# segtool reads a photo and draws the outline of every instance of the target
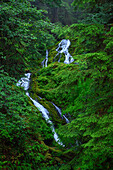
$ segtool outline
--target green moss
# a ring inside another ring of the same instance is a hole
[[[46,100],[45,98],[41,99],[40,98],[36,93],[35,93],[31,95],[32,98],[38,100],[38,102],[42,105],[48,110],[50,118],[50,121],[51,119],[55,127],[58,127],[60,123],[61,124],[66,124],[66,122],[64,118],[62,119],[56,110],[52,103]]]
[[[47,100],[54,102],[57,105],[62,107],[63,108],[70,102],[72,101],[72,97],[77,95],[71,91],[73,90],[76,84],[76,81],[78,80],[74,79],[74,75],[77,74],[77,70],[79,69],[78,65],[73,64],[67,65],[63,63],[50,63],[47,68],[44,68],[40,70],[37,74],[33,75],[33,77],[31,85],[31,91],[36,94],[46,99]]]

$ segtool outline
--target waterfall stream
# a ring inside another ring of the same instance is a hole
[[[60,53],[60,56],[58,60],[59,63],[62,56],[62,53],[64,53],[65,57],[65,61],[64,62],[65,64],[69,64],[73,62],[74,60],[72,56],[70,54],[68,50],[68,49],[71,44],[70,40],[68,39],[69,40],[64,39],[58,44],[58,48],[55,50],[58,52],[54,58],[53,61],[55,61],[55,59]],[[48,50],[46,50],[46,57],[41,63],[42,67],[47,67],[48,57]]]
[[[22,77],[18,82],[16,85],[19,86],[24,87],[24,89],[25,91],[29,89],[29,86],[31,73],[26,73],[25,76],[27,77]]]
[[[46,50],[46,57],[41,63],[41,64],[43,68],[45,64],[45,67],[47,67],[48,57],[48,50]]]
[[[55,133],[55,129],[52,122],[49,118],[49,114],[48,110],[41,105],[38,101],[32,99],[29,94],[27,90],[29,89],[30,79],[31,73],[26,73],[25,76],[20,79],[16,85],[19,86],[23,87],[26,92],[26,95],[30,98],[33,103],[38,109],[42,114],[46,121],[49,123],[53,133],[54,133],[54,138],[57,143],[63,146],[66,146],[61,142],[60,141],[60,140],[56,132]],[[54,61],[56,57],[60,54],[61,55],[60,56],[58,61],[59,63],[62,55],[61,54],[64,53],[65,55],[65,59],[64,63],[67,64],[69,64],[73,62],[74,61],[73,57],[69,54],[68,49],[71,43],[70,40],[63,39],[58,45],[58,48],[55,50],[58,52],[56,56],[54,57]],[[69,124],[69,121],[64,114],[62,117],[61,109],[53,103],[52,103],[56,109],[59,115],[62,119],[64,118],[67,124],[68,122]],[[48,59],[48,50],[46,50],[46,57],[41,63],[42,67],[47,67]],[[39,95],[38,97],[41,99],[41,98]]]
[[[52,122],[49,118],[49,113],[47,109],[43,107],[40,103],[35,100],[32,99],[29,94],[27,90],[29,89],[29,86],[31,73],[26,73],[25,75],[26,77],[21,78],[16,85],[19,86],[24,87],[25,92],[26,90],[26,95],[30,98],[33,103],[38,109],[42,114],[46,121],[49,123],[53,133],[54,133],[54,138],[56,142],[64,147],[65,145],[62,144],[64,143],[60,142],[60,140],[56,132],[55,133],[55,129]]]
[[[62,113],[60,108],[53,103],[52,103],[55,107],[62,119],[63,118],[63,116],[66,121],[66,123],[69,123],[69,121],[64,114],[62,117]]]
[[[65,64],[69,64],[73,62],[75,60],[73,58],[68,51],[68,49],[71,44],[70,40],[68,39],[69,40],[64,39],[58,44],[58,48],[55,50],[58,52],[56,56],[54,57],[54,61],[56,57],[60,54],[60,56],[58,62],[60,62],[62,52],[63,54],[64,52],[65,58],[64,64],[65,62]]]

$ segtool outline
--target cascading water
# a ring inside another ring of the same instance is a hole
[[[26,77],[21,78],[16,85],[19,86],[24,87],[24,90],[28,90],[29,88],[30,79],[31,73],[26,73],[25,75]]]
[[[43,68],[45,64],[45,67],[47,67],[48,57],[48,50],[46,50],[46,57],[41,63],[41,64]]]
[[[71,43],[69,39],[68,40],[64,39],[58,44],[58,48],[55,50],[58,52],[54,59],[54,61],[56,57],[60,54],[60,58],[59,58],[58,62],[60,62],[62,52],[63,53],[65,54],[65,59],[64,63],[67,64],[69,64],[73,62],[74,61],[73,57],[69,54],[68,49]]]
[[[26,73],[25,75],[26,77],[21,78],[16,85],[19,86],[24,87],[25,92],[26,90],[26,95],[31,99],[34,104],[42,114],[46,121],[49,123],[53,133],[54,133],[54,138],[57,143],[63,146],[64,146],[62,142],[60,142],[59,138],[56,132],[55,131],[52,121],[50,121],[49,117],[49,113],[47,109],[45,108],[39,103],[35,100],[32,99],[27,91],[29,89],[30,79],[31,73]],[[71,43],[70,44],[70,40],[63,39],[58,45],[58,48],[55,50],[58,52],[54,59],[60,54],[60,55],[58,62],[60,62],[61,56],[62,56],[61,54],[64,53],[65,55],[65,59],[64,63],[67,64],[69,64],[73,62],[74,61],[73,57],[69,54],[68,49]],[[58,112],[60,116],[60,117],[65,119],[66,123],[69,123],[69,121],[64,114],[63,117],[60,109],[61,108],[59,108],[53,103],[52,103]],[[47,67],[48,57],[48,50],[46,50],[46,57],[41,63],[42,67]],[[40,95],[39,98],[41,99]]]
[[[47,67],[48,57],[48,50],[46,50],[46,58],[45,63],[45,67]]]
[[[27,91],[26,95],[29,96],[29,97],[32,101],[34,105],[38,108],[39,112],[40,110],[43,116],[47,122],[48,123],[51,125],[52,132],[54,133],[54,138],[56,142],[57,142],[61,145],[63,145],[61,141],[60,143],[57,133],[55,131],[54,127],[52,123],[53,122],[49,120],[49,113],[47,109],[45,108],[40,104],[36,101],[31,98],[28,92]]]
[[[58,112],[62,119],[63,118],[63,116],[66,121],[66,123],[69,123],[69,121],[64,114],[62,117],[62,113],[60,108],[53,103],[52,103]]]
[[[58,61],[59,63],[62,56],[62,53],[64,53],[65,57],[65,61],[64,62],[65,64],[69,64],[73,62],[75,60],[73,58],[68,51],[68,49],[71,44],[70,40],[68,39],[69,40],[64,39],[58,44],[58,48],[55,50],[58,52],[54,58],[53,61],[55,61],[55,59],[60,53],[60,56]],[[41,63],[42,67],[47,67],[48,57],[48,50],[46,50],[46,57]]]
[[[60,140],[56,132],[55,131],[52,121],[49,120],[49,114],[48,110],[41,105],[41,104],[36,101],[32,99],[27,91],[29,88],[30,79],[31,73],[26,73],[25,75],[26,77],[21,78],[16,85],[19,86],[24,87],[25,92],[26,90],[26,95],[31,99],[33,103],[38,109],[42,114],[46,121],[49,123],[53,133],[54,133],[54,138],[57,143],[63,146],[64,146],[62,142],[60,142]]]

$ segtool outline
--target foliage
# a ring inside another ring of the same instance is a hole
[[[84,17],[84,18],[83,22],[88,23],[93,23],[108,24],[112,24],[113,20],[113,11],[112,13],[113,9],[113,3],[111,2],[107,3],[109,2],[107,2],[101,5],[95,5],[95,8],[92,13],[92,11],[88,11],[90,12],[87,14],[87,18]]]
[[[47,15],[53,24],[54,23],[62,23],[64,25],[68,25],[72,24],[75,20],[77,20],[75,16],[74,8],[71,5],[71,4],[73,0],[65,0],[49,1],[41,1],[37,0],[34,2],[31,3],[39,9],[43,9],[48,11]]]
[[[66,143],[68,147],[70,146],[72,150],[75,149],[77,150],[77,154],[71,163],[71,164],[75,169],[79,168],[84,169],[112,169],[113,164],[112,159],[113,152],[112,147],[113,139],[112,141],[113,129],[112,125],[113,119],[113,111],[112,107],[113,103],[112,95],[113,91],[113,87],[112,83],[113,79],[113,66],[112,62],[113,60],[113,56],[110,52],[110,45],[108,52],[89,53],[84,55],[84,59],[87,66],[87,70],[81,70],[84,66],[84,61],[80,67],[83,65],[79,74],[77,86],[78,88],[78,94],[76,98],[72,104],[68,105],[68,109],[65,110],[65,112],[69,112],[74,117],[71,123],[59,129],[59,136],[60,134]],[[109,32],[105,36],[109,35],[112,39],[112,27]],[[106,43],[105,52],[108,45],[110,43],[106,40],[104,41],[109,43],[107,45]]]
[[[94,52],[99,50],[100,49],[104,49],[105,47],[104,42],[103,44],[103,39],[106,39],[105,34],[107,30],[106,29],[104,26],[105,25],[97,24],[72,24],[70,27],[66,26],[61,29],[57,26],[57,28],[52,30],[56,36],[58,36],[59,39],[70,39],[71,43],[69,50],[73,56],[80,54],[85,54],[89,52]]]
[[[106,38],[106,31],[103,25],[92,25],[78,24],[74,24],[69,27],[65,26],[64,28],[60,29],[57,27],[59,29],[54,29],[53,32],[57,34],[55,35],[59,37],[57,38],[66,38],[66,39],[70,38],[71,42],[71,47],[70,45],[69,51],[76,61],[75,60],[75,64],[66,65],[62,63],[53,63],[53,59],[57,53],[55,49],[57,48],[57,44],[50,50],[49,55],[49,59],[48,63],[52,63],[53,64],[48,65],[48,67],[43,69],[36,73],[35,74],[35,80],[33,77],[32,87],[32,91],[37,93],[44,97],[48,100],[52,100],[62,107],[66,106],[69,107],[69,103],[72,102],[73,104],[73,100],[78,95],[78,91],[77,87],[75,92],[73,92],[73,88],[74,90],[77,83],[79,75],[80,74],[84,75],[84,69],[86,70],[90,65],[94,65],[96,63],[92,63],[92,61],[90,61],[86,63],[86,57],[94,54],[91,52],[95,52],[94,55],[100,55],[104,57],[106,54],[97,50],[104,49],[105,47],[105,43],[108,38]],[[61,62],[65,61],[64,60],[64,55],[62,55]],[[62,96],[62,99],[59,99],[59,96]],[[58,58],[56,58],[57,62]],[[79,63],[79,67],[78,65],[77,63]],[[103,43],[104,38],[105,40]]]
[[[56,164],[57,164],[58,161],[60,164],[60,158],[57,162],[56,160],[57,155],[54,149],[54,153],[49,153],[50,148],[49,148],[48,144],[52,146],[53,137],[53,135],[49,126],[42,117],[41,113],[37,110],[29,100],[22,90],[15,86],[16,80],[13,78],[9,77],[9,75],[2,70],[0,73],[0,94],[1,92],[0,99],[1,103],[0,104],[0,134],[1,138],[0,142],[1,154],[0,164],[0,168],[17,168],[22,167],[26,169],[27,168],[31,169],[35,167],[37,169],[38,167]]]
[[[59,38],[70,38],[72,43],[70,47],[70,51],[73,56],[78,64],[74,64],[66,65],[63,62],[64,58],[62,58],[61,63],[51,63],[55,55],[55,45],[49,54],[50,56],[49,61],[50,63],[48,67],[42,69],[34,74],[32,85],[32,91],[40,95],[45,98],[54,102],[63,109],[63,113],[66,114],[70,121],[70,123],[59,127],[58,131],[57,131],[61,139],[67,148],[66,153],[70,154],[70,152],[74,151],[74,156],[72,156],[72,160],[68,162],[65,166],[63,165],[60,169],[103,169],[112,169],[113,164],[112,159],[113,152],[112,147],[113,139],[112,141],[113,129],[112,125],[113,119],[112,113],[113,109],[112,107],[113,103],[112,93],[113,95],[113,84],[112,86],[113,78],[113,56],[112,52],[113,46],[112,44],[113,40],[112,36],[113,32],[113,28],[106,27],[103,25],[98,25],[74,24],[69,27],[64,27],[61,31],[57,26],[57,30],[54,29],[53,32],[56,31],[56,35],[59,35]]]
[[[75,79],[73,79],[73,74],[75,74],[77,73],[76,68],[77,70],[77,66],[71,65],[73,66],[62,64],[64,63],[59,64],[57,63],[53,63],[55,64],[50,64],[48,67],[41,70],[37,73],[34,75],[38,78],[32,77],[31,93],[35,92],[38,96],[39,95],[47,100],[53,101],[56,104],[60,105],[60,107],[69,106],[67,105],[71,102],[73,102],[73,97],[74,99],[77,95],[77,93],[73,93],[73,89],[75,85],[77,80]],[[60,95],[62,98],[62,99],[59,97]],[[64,71],[67,70],[67,72]],[[70,86],[70,90],[69,88]]]
[[[1,52],[1,63],[4,67],[5,71],[10,72],[8,73],[12,76],[18,77],[16,76],[20,73],[24,73],[25,67],[32,68],[37,65],[37,60],[44,55],[47,48],[47,46],[52,46],[55,40],[52,35],[49,34],[49,30],[51,29],[51,25],[48,19],[43,15],[47,12],[43,10],[37,10],[36,8],[32,8],[30,3],[26,0],[22,2],[20,0],[14,1],[9,0],[8,2],[2,1],[0,4],[1,12],[0,10],[1,19],[0,17],[1,26],[0,30],[1,40],[0,44]]]
[[[112,24],[113,20],[113,4],[112,0],[106,1],[108,0],[101,0],[103,1],[95,0],[74,0],[72,4],[75,8],[75,10],[78,10],[79,7],[79,11],[81,9],[82,20],[81,18],[80,22],[89,23],[93,23],[98,24],[96,23],[105,24]]]
[[[49,4],[50,6],[54,4],[60,5],[62,0],[38,0],[42,3],[45,4]]]
[[[90,169],[94,170],[103,169],[113,169],[113,108],[113,36],[112,13],[113,4],[111,0],[107,1],[105,0],[99,1],[91,0],[73,1],[73,5],[77,7],[80,11],[85,12],[86,19],[82,23],[64,27],[59,23],[53,24],[46,18],[47,11],[41,9],[39,10],[32,6],[30,2],[26,0],[1,0],[0,5],[1,10],[0,13],[1,17],[0,20],[1,24],[0,31],[1,38],[0,47],[1,48],[0,55],[1,55],[0,62],[1,67],[0,76],[0,133],[1,137],[0,144],[1,151],[0,156],[0,169],[58,169],[63,170],[80,169],[85,170]],[[32,70],[30,94],[32,98],[37,98],[42,105],[48,109],[56,128],[59,136],[65,146],[63,149],[55,143],[51,129],[49,124],[47,124],[41,114],[26,95],[22,88],[15,85],[17,81],[14,77],[18,78],[27,70]],[[69,50],[76,62],[67,65],[63,63],[65,56],[62,54],[61,63],[57,63],[58,57],[53,64],[53,59],[57,53],[56,48],[61,39],[70,39],[71,43]],[[70,14],[70,19],[72,15],[70,5],[68,0],[63,1],[61,9],[57,6],[62,2],[54,0],[49,1],[39,0],[55,11],[55,15],[63,11],[60,20],[65,21],[65,14]],[[53,102],[62,108],[62,113],[66,115],[71,123],[67,124],[59,118],[56,111],[51,102]],[[40,69],[41,57],[45,57],[45,51],[49,47],[49,56],[48,67]],[[54,44],[56,38],[58,42]],[[39,95],[44,99],[39,99]]]

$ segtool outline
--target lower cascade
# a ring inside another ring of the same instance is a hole
[[[60,142],[60,140],[56,132],[55,133],[55,129],[54,126],[52,122],[49,118],[49,113],[47,109],[43,107],[40,103],[35,100],[32,99],[29,94],[27,90],[29,89],[30,79],[31,73],[26,73],[25,76],[27,77],[22,77],[18,82],[16,85],[19,86],[24,87],[25,92],[26,90],[26,95],[30,98],[33,103],[38,109],[40,111],[47,122],[48,123],[49,123],[53,133],[54,133],[54,138],[56,142],[64,147],[65,145],[64,146],[62,142]],[[53,104],[58,111],[59,108],[54,104]],[[60,116],[61,114],[61,109],[60,111]],[[66,122],[68,123],[67,120]]]
[[[69,121],[64,114],[63,117],[62,116],[61,109],[53,103],[52,103],[55,107],[62,119],[64,116],[64,118],[66,121],[66,123],[69,123]]]

